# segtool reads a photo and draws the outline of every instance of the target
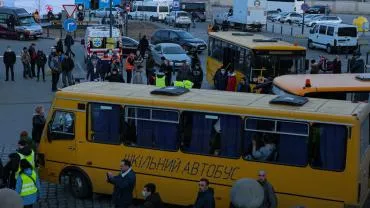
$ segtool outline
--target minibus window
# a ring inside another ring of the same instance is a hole
[[[120,139],[120,122],[121,114],[120,116],[121,109],[120,105],[101,104],[95,103],[90,104],[90,105],[91,133],[90,137],[93,142],[101,143],[114,144],[119,144],[121,140]]]
[[[205,155],[210,155],[235,158],[240,158],[241,127],[242,121],[239,116],[237,116],[205,113],[193,112],[183,112],[182,117],[182,128],[180,133],[181,137],[182,151]]]
[[[308,162],[308,141],[309,131],[308,124],[303,122],[287,121],[270,119],[254,118],[247,118],[245,121],[245,127],[243,143],[243,156],[246,160],[250,160],[254,161],[276,163],[297,166],[306,166]],[[269,126],[267,127],[261,127],[263,126]]]
[[[311,128],[310,141],[310,150],[311,166],[314,168],[328,170],[339,171],[343,171],[345,168],[346,159],[347,139],[347,126],[328,124],[313,124]]]
[[[49,139],[53,140],[74,139],[74,135],[75,127],[74,129],[75,118],[74,113],[70,112],[62,111],[56,110],[58,111],[55,111],[51,122],[50,122],[48,127],[50,132],[50,136]]]
[[[338,30],[338,36],[343,37],[357,37],[357,31],[355,27],[339,27]]]
[[[125,107],[125,143],[128,145],[156,149],[173,151],[178,149],[178,140],[179,116],[179,112],[174,110],[160,109],[151,108],[135,107]]]

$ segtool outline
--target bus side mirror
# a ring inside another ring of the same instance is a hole
[[[85,45],[85,39],[81,39],[81,45]]]

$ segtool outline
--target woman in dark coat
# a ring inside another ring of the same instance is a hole
[[[35,109],[35,113],[32,120],[33,127],[32,132],[32,138],[34,142],[38,145],[40,142],[40,141],[45,123],[44,109],[43,106],[37,106]]]

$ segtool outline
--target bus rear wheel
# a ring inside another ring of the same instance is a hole
[[[74,197],[79,198],[81,199],[90,197],[92,193],[92,190],[91,185],[90,185],[88,180],[85,175],[84,175],[78,171],[72,171],[70,174],[69,183],[69,187],[71,192]]]

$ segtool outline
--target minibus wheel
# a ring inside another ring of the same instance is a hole
[[[72,171],[70,174],[70,179],[69,183],[71,192],[74,197],[79,198],[86,198],[91,196],[92,192],[91,186],[87,177],[78,171]]]

